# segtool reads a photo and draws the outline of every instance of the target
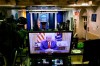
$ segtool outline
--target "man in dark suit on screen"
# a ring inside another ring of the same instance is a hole
[[[46,40],[42,41],[41,44],[40,49],[42,50],[46,50],[50,49],[53,50],[57,50],[58,48],[56,43],[57,42],[52,40],[52,36],[51,35],[47,35],[49,36],[46,36]]]

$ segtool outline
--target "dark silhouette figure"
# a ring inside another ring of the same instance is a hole
[[[21,48],[24,48],[28,45],[24,44],[27,43],[27,39],[26,36],[28,36],[27,32],[28,34],[27,27],[24,26],[28,23],[27,22],[26,18],[22,17],[19,17],[17,22],[18,22],[17,26],[17,30],[19,37],[19,43]]]
[[[16,48],[17,50],[19,46],[18,43],[19,45],[18,41],[19,42],[18,38],[18,34],[15,27],[15,24],[13,23],[2,22],[0,25],[0,51],[3,55],[4,56],[5,56],[7,62],[7,66],[12,66],[15,52]]]
[[[21,41],[20,37],[21,37],[20,33],[18,32],[17,27],[18,27],[16,22],[17,22],[13,17],[13,15],[12,15],[8,18],[6,18],[6,20],[4,22],[0,23],[0,53],[4,54],[2,55],[5,56],[7,62],[7,66],[12,66],[12,65],[14,61],[15,51],[18,50],[21,44],[21,42],[24,42],[22,41]]]

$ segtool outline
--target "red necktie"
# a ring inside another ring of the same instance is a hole
[[[50,42],[48,42],[48,48],[50,48]]]

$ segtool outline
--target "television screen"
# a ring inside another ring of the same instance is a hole
[[[70,53],[70,49],[72,38],[72,32],[70,31],[71,32],[66,32],[62,31],[64,32],[30,32],[29,35],[29,50],[31,51],[29,51],[31,55],[38,54],[38,55],[41,54],[62,54],[60,53],[64,54],[68,53],[66,54]]]

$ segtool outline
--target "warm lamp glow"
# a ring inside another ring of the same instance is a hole
[[[92,5],[92,1],[89,1],[89,5]]]
[[[73,5],[76,6],[78,4],[74,3]]]
[[[82,6],[88,6],[90,4],[86,3],[82,3]]]

